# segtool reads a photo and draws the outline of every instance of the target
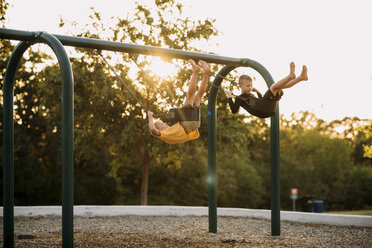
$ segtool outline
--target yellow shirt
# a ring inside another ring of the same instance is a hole
[[[159,138],[167,143],[172,144],[177,144],[186,142],[195,139],[199,138],[199,133],[197,129],[189,133],[186,133],[186,132],[180,123],[176,123],[176,124],[168,128],[161,132],[160,131],[160,136],[157,137]]]

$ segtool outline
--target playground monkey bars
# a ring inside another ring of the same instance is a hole
[[[249,67],[255,69],[264,79],[269,88],[274,82],[269,72],[260,64],[256,61],[244,58],[234,58],[194,52],[117,42],[88,38],[49,34],[45,32],[33,32],[0,28],[0,39],[17,40],[21,41],[14,50],[9,60],[6,71],[3,90],[4,97],[3,108],[3,137],[4,151],[3,156],[4,194],[4,247],[14,247],[14,144],[13,103],[15,75],[17,66],[25,51],[34,43],[45,43],[50,46],[56,55],[61,68],[62,84],[62,241],[63,247],[73,247],[73,191],[74,187],[73,158],[73,78],[71,66],[66,52],[63,46],[69,46],[147,55],[183,59],[203,60],[210,63],[225,65],[215,78],[212,84],[217,87],[211,87],[208,100],[208,195],[209,217],[209,232],[217,233],[217,183],[216,160],[217,147],[216,142],[217,138],[216,123],[217,116],[216,109],[217,91],[224,77],[236,67]],[[271,232],[273,236],[280,236],[280,195],[279,152],[279,109],[271,119]]]

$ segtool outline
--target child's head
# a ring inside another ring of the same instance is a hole
[[[169,128],[168,124],[167,124],[160,120],[157,120],[154,124],[156,128],[160,131],[164,131],[165,129]]]
[[[249,76],[244,74],[239,77],[239,87],[240,87],[242,92],[247,94],[251,93],[252,89],[252,78]]]

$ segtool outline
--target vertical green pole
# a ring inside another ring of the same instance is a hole
[[[30,45],[26,42],[20,42],[12,53],[7,66],[4,82],[3,93],[3,156],[3,210],[3,231],[4,239],[3,241],[4,247],[14,247],[14,134],[13,109],[14,103],[13,99],[14,93],[14,85],[16,69],[19,62],[23,54]]]
[[[73,247],[73,186],[74,182],[73,165],[73,82],[72,69],[66,52],[63,46],[58,39],[51,35],[46,33],[35,33],[34,39],[37,41],[41,40],[46,43],[52,48],[56,55],[61,68],[62,84],[62,180],[62,241],[63,247]],[[3,164],[4,184],[4,247],[14,247],[14,138],[13,107],[14,83],[16,68],[24,52],[30,45],[25,42],[21,42],[16,48],[10,58],[7,68],[4,82],[3,127],[4,160]]]
[[[272,236],[280,236],[280,164],[279,137],[279,105],[278,105],[276,113],[271,119],[271,137],[270,141],[271,153],[271,228]]]
[[[220,85],[224,76],[226,76],[229,72],[235,68],[234,66],[224,66],[218,74],[223,77],[216,76],[210,91],[208,101],[208,200],[209,232],[213,233],[217,233],[217,177],[216,160],[217,146],[216,115],[216,103],[218,88]]]
[[[216,157],[216,149],[217,151],[216,142],[217,137],[216,128],[216,111],[215,107],[209,107],[216,104],[211,102],[211,100],[208,100],[208,177],[207,181],[208,185],[208,205],[209,227],[209,232],[213,233],[217,233],[217,180]],[[210,93],[209,97],[212,95]]]
[[[279,153],[280,155],[279,146],[279,105],[278,105],[276,113],[271,119],[271,128],[270,133],[271,137],[270,139],[271,161],[271,222],[272,236],[280,236],[280,166]],[[249,61],[249,66],[259,72],[264,79],[269,89],[274,82],[272,77],[268,71],[260,64],[252,60]]]
[[[40,39],[51,47],[56,55],[61,68],[62,84],[62,243],[63,247],[73,247],[73,198],[74,189],[73,144],[73,114],[74,116],[73,107],[73,77],[71,65],[67,54],[61,42],[55,37],[47,33],[40,33]]]

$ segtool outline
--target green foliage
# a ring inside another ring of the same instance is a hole
[[[30,64],[25,65],[25,60],[21,59],[17,75],[20,79],[16,80],[14,94],[14,112],[15,152],[14,156],[15,166],[15,204],[20,205],[29,205],[39,201],[41,205],[51,202],[60,203],[60,184],[61,180],[60,171],[60,160],[56,160],[60,155],[60,139],[56,139],[58,135],[50,130],[54,130],[47,124],[46,119],[48,115],[48,111],[44,106],[40,100],[42,98],[38,87],[39,83],[39,73],[35,68],[42,63],[43,53],[29,49],[28,56],[30,59]],[[14,47],[7,41],[1,40],[1,58],[5,58],[9,59],[10,54]],[[6,61],[2,60],[0,69],[2,73],[1,78],[3,83]]]
[[[217,156],[218,164],[218,206],[225,207],[236,207],[257,208],[261,202],[264,195],[264,189],[261,178],[252,164],[248,159],[240,153],[231,154],[230,152],[220,151]]]
[[[304,203],[308,200],[321,199],[325,201],[325,207],[331,209],[348,209],[352,204],[356,209],[370,205],[371,197],[363,193],[368,186],[367,180],[371,180],[372,167],[355,159],[354,157],[356,146],[360,141],[360,136],[357,132],[360,120],[356,118],[346,118],[341,121],[334,121],[328,124],[320,120],[316,119],[314,115],[304,111],[299,118],[299,122],[295,118],[291,120],[292,125],[284,125],[285,128],[281,130],[281,189],[282,203],[283,207],[290,209],[291,203],[289,196],[290,188],[299,188],[300,203]],[[352,127],[345,131],[340,134],[334,129],[337,122],[336,127]],[[353,196],[357,192],[362,196],[357,202]],[[359,176],[363,183],[353,182]],[[364,175],[357,174],[360,170],[366,170]],[[353,193],[349,188],[352,188],[357,191]],[[323,127],[321,129],[318,123],[322,123]],[[353,197],[352,201],[345,200]],[[351,184],[358,185],[354,188]],[[281,123],[287,124],[285,120]],[[352,136],[348,135],[353,132]],[[304,211],[304,204],[302,207]]]
[[[153,164],[150,171],[149,194],[149,202],[156,205],[187,205],[194,206],[207,205],[207,165],[206,148],[189,144],[184,144],[184,145],[171,154],[167,154],[164,156],[160,155]],[[169,156],[175,157],[173,161],[168,160]]]
[[[363,158],[367,158],[372,159],[372,120],[369,120],[369,121],[366,125],[359,128],[358,137],[362,136],[362,141],[360,142],[364,150]]]
[[[345,140],[338,139],[334,139],[324,136],[313,130],[309,130],[304,132],[301,136],[295,136],[290,139],[286,143],[282,142],[281,157],[282,161],[281,166],[281,177],[282,183],[281,187],[283,195],[281,196],[288,199],[290,188],[294,187],[296,188],[300,187],[302,195],[308,195],[323,199],[327,199],[328,204],[332,203],[336,204],[340,199],[336,198],[342,194],[342,185],[340,185],[345,174],[352,166],[350,155],[351,153],[351,148]],[[282,136],[287,137],[286,132],[282,131]]]
[[[372,198],[370,193],[372,189],[372,168],[363,166],[354,166],[351,170],[347,172],[344,178],[343,182],[344,190],[343,194],[344,198],[342,203],[344,204],[341,209],[353,210],[366,209],[370,208],[372,205]]]
[[[6,11],[8,8],[9,4],[8,2],[4,0],[0,0],[0,22],[3,24],[6,18],[5,19]]]
[[[367,158],[372,158],[372,146],[364,145],[363,146],[365,152],[363,156]]]

